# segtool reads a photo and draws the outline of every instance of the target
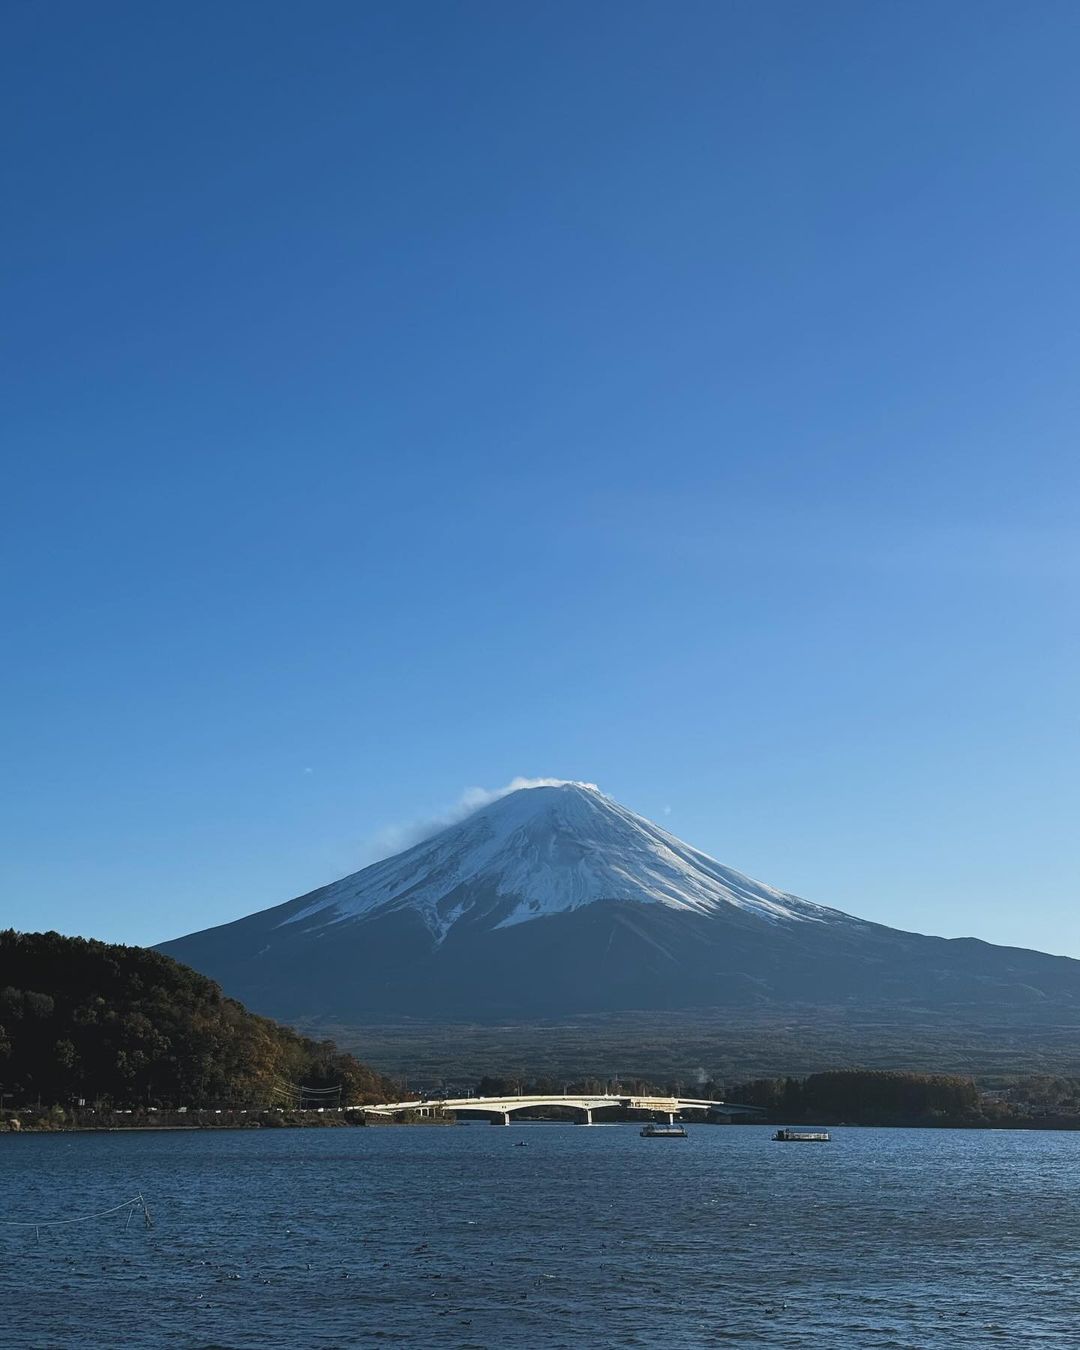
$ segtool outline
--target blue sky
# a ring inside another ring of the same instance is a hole
[[[2,922],[130,941],[157,941],[287,899],[371,860],[383,831],[525,774],[588,780],[733,866],[813,899],[897,926],[1080,953],[1077,679],[1080,150],[1080,11],[1071,3],[608,3],[32,4],[16,0],[3,15],[4,329]]]

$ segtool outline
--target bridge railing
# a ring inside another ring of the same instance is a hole
[[[669,1113],[686,1110],[732,1112],[753,1112],[758,1109],[716,1100],[661,1096],[634,1097],[626,1095],[602,1094],[560,1095],[539,1093],[525,1095],[455,1098],[425,1098],[351,1108],[384,1114],[414,1110],[474,1111],[511,1112],[539,1107],[561,1107],[578,1110],[595,1110],[611,1107],[634,1110]]]

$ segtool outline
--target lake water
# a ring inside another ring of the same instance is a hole
[[[154,1213],[154,1229],[122,1213],[60,1229],[0,1228],[0,1343],[5,1347],[162,1347],[191,1348],[340,1347],[382,1344],[471,1347],[696,1346],[895,1348],[1080,1345],[1080,1134],[837,1129],[831,1145],[774,1145],[764,1127],[691,1127],[688,1141],[641,1141],[634,1126],[474,1125],[452,1127],[0,1137],[0,1217],[6,1221],[68,1218],[107,1208],[141,1191]]]

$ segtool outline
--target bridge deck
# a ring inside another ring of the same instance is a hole
[[[523,1094],[524,1095],[451,1098],[424,1098],[352,1108],[375,1114],[389,1115],[401,1112],[437,1109],[450,1112],[467,1111],[504,1115],[520,1110],[542,1107],[563,1107],[586,1113],[608,1107],[671,1114],[687,1110],[708,1111],[753,1111],[757,1109],[716,1100],[653,1096],[647,1097],[607,1094],[571,1095]]]

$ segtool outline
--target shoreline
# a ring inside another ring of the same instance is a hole
[[[87,1134],[169,1133],[182,1132],[256,1132],[286,1130],[308,1130],[418,1127],[424,1128],[460,1125],[479,1126],[483,1121],[430,1120],[397,1121],[388,1119],[375,1124],[346,1121],[330,1123],[289,1122],[269,1126],[257,1123],[90,1126],[79,1125],[27,1126],[17,1129],[0,1129],[0,1138],[80,1133]],[[953,1132],[1036,1133],[1072,1133],[1080,1131],[1080,1122],[1064,1124],[921,1123],[917,1122],[868,1123],[850,1122],[815,1122],[815,1126],[832,1130],[911,1130]],[[518,1126],[561,1125],[576,1129],[584,1128],[574,1122],[524,1118],[511,1123]],[[685,1121],[690,1129],[748,1128],[742,1124],[696,1121]],[[614,1120],[595,1122],[586,1128],[637,1127],[642,1121]],[[755,1121],[752,1125],[762,1129],[776,1129],[779,1123]],[[789,1122],[781,1122],[791,1129],[810,1128]]]

